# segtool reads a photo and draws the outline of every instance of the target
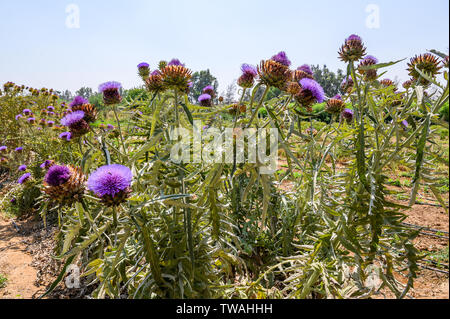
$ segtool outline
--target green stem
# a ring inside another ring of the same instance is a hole
[[[119,131],[120,138],[124,152],[125,156],[127,154],[127,150],[126,150],[124,141],[123,137],[120,123],[119,118],[117,112],[117,106],[116,103],[113,107],[113,111],[116,119]]]
[[[266,86],[265,90],[262,96],[260,101],[259,101],[258,105],[253,112],[252,116],[249,122],[246,127],[249,128],[254,119],[266,96],[270,88],[269,86]]]

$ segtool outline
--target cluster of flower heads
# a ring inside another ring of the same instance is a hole
[[[192,71],[184,66],[186,65],[182,63],[177,59],[173,59],[169,62],[163,61],[159,62],[159,69],[151,71],[148,63],[144,62],[138,64],[138,72],[145,84],[148,90],[153,93],[159,93],[169,89],[185,93],[189,93],[189,90],[192,86],[191,78],[192,76]]]
[[[8,146],[4,145],[3,145],[1,146],[0,147],[0,165],[6,165],[9,163],[13,164],[11,163],[21,162],[23,158],[24,157],[20,155],[22,153],[24,148],[20,146],[15,148],[14,148],[13,152],[8,150]],[[17,167],[17,172],[25,172],[27,169],[27,165],[21,164]]]
[[[107,206],[117,206],[126,201],[129,197],[131,193],[132,171],[127,167],[119,164],[105,165],[92,172],[87,180],[85,175],[80,168],[70,165],[58,165],[52,160],[46,160],[40,166],[40,168],[47,171],[42,182],[42,191],[47,195],[50,200],[63,204],[70,204],[74,202],[82,200],[87,187],[91,192],[101,200],[101,202]],[[20,177],[17,182],[23,184],[33,181],[32,173],[27,172]],[[26,170],[26,165],[21,165],[20,170]]]

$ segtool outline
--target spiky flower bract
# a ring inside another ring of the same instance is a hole
[[[99,88],[99,92],[103,93],[103,100],[105,105],[111,105],[120,103],[122,100],[122,98],[119,91],[122,87],[122,86],[119,82],[111,81],[110,82],[106,82],[100,85]]]
[[[116,206],[125,201],[131,193],[132,172],[128,167],[117,164],[111,164],[99,168],[90,175],[87,183],[88,187],[97,197],[101,198],[102,202],[108,206]]]
[[[291,70],[289,70],[290,61],[287,58],[284,52],[280,52],[280,53],[274,56],[270,60],[261,61],[260,65],[256,68],[259,75],[260,81],[267,86],[272,86],[281,90],[284,90],[286,86],[292,75]]]
[[[51,167],[54,163],[54,161],[52,160],[45,160],[40,166],[41,169],[47,169]]]
[[[192,71],[187,68],[176,59],[174,59],[165,67],[161,70],[161,74],[164,86],[170,89],[173,89],[178,91],[185,92],[189,86],[189,83],[192,75]]]
[[[72,107],[72,111],[83,111],[84,113],[84,118],[83,118],[87,123],[91,123],[96,121],[97,117],[97,113],[98,113],[96,108],[94,105],[87,103],[79,105],[77,105]]]
[[[213,86],[209,85],[205,87],[204,87],[202,91],[203,94],[207,94],[211,96],[212,99],[214,99],[216,95]]]
[[[365,52],[366,48],[365,48],[361,38],[357,35],[353,34],[346,39],[344,44],[340,49],[338,53],[341,60],[345,62],[351,62],[360,60],[365,54]]]
[[[367,81],[372,81],[376,79],[377,77],[377,70],[375,69],[364,69],[370,66],[375,65],[378,63],[378,59],[373,56],[369,55],[362,60],[358,66],[358,72],[363,75],[364,75],[364,80]]]
[[[165,90],[161,72],[158,70],[154,70],[145,80],[146,86],[149,91],[155,93],[157,93]]]
[[[327,101],[325,110],[329,113],[332,114],[338,114],[342,112],[345,107],[345,103],[340,99],[334,98],[332,98]]]
[[[416,81],[420,79],[420,84],[427,87],[430,83],[429,81],[420,75],[416,68],[430,77],[433,78],[441,72],[439,72],[442,67],[438,58],[433,55],[429,53],[425,53],[425,54],[413,57],[408,64],[408,71],[410,76]]]
[[[26,171],[27,167],[27,165],[20,165],[18,169],[20,171]]]

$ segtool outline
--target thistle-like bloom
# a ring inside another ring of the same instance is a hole
[[[51,167],[53,164],[54,166],[54,161],[52,160],[45,160],[40,166],[41,169],[47,169]]]
[[[145,81],[147,89],[151,92],[157,93],[158,92],[164,91],[164,85],[161,72],[158,70],[154,70]]]
[[[402,83],[403,88],[407,90],[412,86],[413,82],[412,80],[408,80],[404,82],[403,81],[403,85]]]
[[[395,83],[390,79],[386,78],[382,80],[381,79],[380,84],[385,87],[395,86]]]
[[[357,61],[361,59],[365,54],[365,52],[366,48],[365,48],[361,38],[358,36],[354,34],[352,34],[346,39],[339,52],[339,56],[342,61],[347,62]]]
[[[212,99],[210,95],[208,94],[203,94],[199,96],[198,100],[200,105],[206,107],[210,107],[212,104]]]
[[[7,149],[7,146],[0,146],[0,153],[6,153]]]
[[[372,81],[376,79],[377,77],[377,70],[375,69],[369,69],[367,70],[363,68],[368,67],[377,64],[378,62],[377,58],[373,57],[375,56],[368,55],[362,60],[358,66],[358,72],[363,75],[364,75],[364,79],[367,81]]]
[[[24,109],[23,112],[24,115],[28,116],[32,114],[32,111],[29,109]]]
[[[78,105],[72,107],[72,111],[83,111],[84,113],[84,117],[83,119],[88,123],[90,123],[95,122],[95,121],[97,117],[97,113],[98,113],[96,108],[94,105],[87,103],[86,104]]]
[[[107,124],[107,129],[110,130],[114,130],[114,126],[111,124]]]
[[[179,59],[173,58],[175,59],[173,59],[166,65],[169,66],[183,66],[184,68],[185,64],[182,64]]]
[[[347,122],[351,122],[353,120],[354,112],[350,109],[347,108],[343,110],[341,114],[342,118],[346,120]]]
[[[342,81],[340,86],[341,92],[345,93],[349,93],[352,91],[354,84],[352,77],[349,75],[348,77],[344,77],[344,78]]]
[[[438,58],[433,55],[428,53],[422,55],[416,56],[410,60],[410,63],[408,63],[408,71],[410,76],[416,81],[420,79],[420,84],[424,86],[429,86],[430,82],[421,76],[419,72],[416,69],[416,68],[432,78],[441,73],[439,71],[442,67]]]
[[[150,72],[149,64],[145,62],[141,62],[143,63],[138,64],[138,72],[141,77],[144,78],[149,76]]]
[[[8,161],[8,159],[4,157],[1,157],[0,160],[0,164],[6,164]]]
[[[205,94],[209,94],[213,100],[215,97],[215,92],[214,88],[210,85],[209,85],[204,88],[203,87],[202,93]]]
[[[335,99],[342,100],[342,99],[341,95],[337,94],[332,98]]]
[[[291,65],[291,61],[288,58],[285,52],[283,51],[280,52],[272,57],[271,60],[279,63],[284,65],[288,67]]]
[[[257,71],[259,75],[261,83],[265,84],[267,86],[272,86],[277,88],[281,90],[285,89],[286,86],[292,75],[291,71],[289,69],[290,62],[287,58],[284,52],[279,53],[270,59],[265,61],[261,61],[260,65],[258,66]]]
[[[53,127],[55,123],[56,122],[49,120],[51,121],[47,121],[47,123],[46,123],[48,127]]]
[[[64,132],[60,134],[59,137],[60,138],[67,141],[70,141],[72,136],[71,132]]]
[[[23,117],[21,114],[19,114],[15,116],[15,119],[18,120]]]
[[[28,123],[30,124],[34,124],[36,121],[37,120],[33,117],[31,117],[27,119]]]
[[[332,114],[338,114],[342,112],[345,107],[345,103],[340,99],[332,98],[327,101],[325,110],[329,113]]]
[[[309,65],[305,64],[295,69],[297,70],[293,71],[293,79],[296,83],[304,78],[314,79],[312,70],[311,69]]]
[[[81,136],[85,134],[89,131],[90,128],[88,123],[84,120],[85,114],[83,111],[76,111],[71,113],[70,113],[63,118],[61,120],[61,124],[67,127],[69,127],[72,137],[76,137]]]
[[[99,87],[99,91],[104,94],[103,95],[103,100],[105,105],[110,105],[117,104],[121,102],[122,98],[119,92],[122,86],[119,82],[111,81],[112,82],[108,82],[101,84]]]
[[[55,110],[54,106],[48,106],[47,109],[49,111],[54,111]]]
[[[167,66],[161,70],[161,74],[164,86],[170,89],[179,90],[177,91],[185,92],[189,86],[189,83],[192,75],[192,71],[187,68],[177,60],[173,59]]]
[[[443,64],[445,68],[449,68],[449,56],[447,55],[442,61]]]
[[[24,174],[19,178],[17,182],[20,184],[24,184],[26,182],[31,178],[31,174],[30,173],[26,173]]]
[[[18,169],[20,171],[26,171],[27,167],[27,165],[20,165]]]
[[[131,190],[132,172],[128,167],[117,164],[113,164],[100,167],[94,172],[90,176],[87,183],[89,188],[97,197],[101,198],[102,202],[108,206],[116,206],[125,201],[129,197]]]
[[[322,87],[316,81],[311,79],[306,78],[299,81],[303,91],[309,91],[318,103],[322,103],[324,100],[324,92]]]
[[[253,66],[248,64],[244,64],[241,66],[242,74],[238,80],[238,85],[244,88],[252,88],[254,84],[254,81],[257,75],[257,69]]]
[[[88,103],[90,102],[82,96],[76,96],[73,100],[69,105],[70,108]]]
[[[23,151],[23,147],[19,147],[15,148],[16,153],[17,152],[20,153]]]
[[[60,165],[51,165],[44,178],[43,186],[43,190],[51,199],[61,203],[65,203],[69,204],[75,201],[80,200],[83,195],[85,188],[84,184],[85,182],[85,177],[81,169],[77,167]]]

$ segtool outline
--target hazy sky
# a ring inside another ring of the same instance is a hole
[[[338,59],[337,51],[347,36],[355,32],[362,37],[368,49],[368,53],[379,58],[381,63],[406,58],[433,48],[448,53],[449,41],[449,0],[443,0],[346,0],[342,1],[328,0],[305,1],[301,0],[268,1],[264,0],[167,0],[163,1],[139,0],[116,1],[86,0],[0,0],[0,83],[10,81],[35,87],[46,87],[58,90],[68,89],[73,92],[82,86],[88,86],[96,89],[101,82],[112,80],[120,81],[127,89],[141,84],[137,74],[136,65],[146,60],[154,70],[158,61],[178,58],[194,71],[209,68],[219,81],[221,91],[240,75],[240,64],[245,63],[258,64],[261,59],[269,58],[281,50],[285,51],[295,67],[304,64],[325,64],[332,70],[346,66]],[[387,76],[404,80],[408,79],[405,60],[398,66],[391,68]],[[75,4],[79,10],[79,28],[69,28],[77,21],[66,10],[69,4]]]

